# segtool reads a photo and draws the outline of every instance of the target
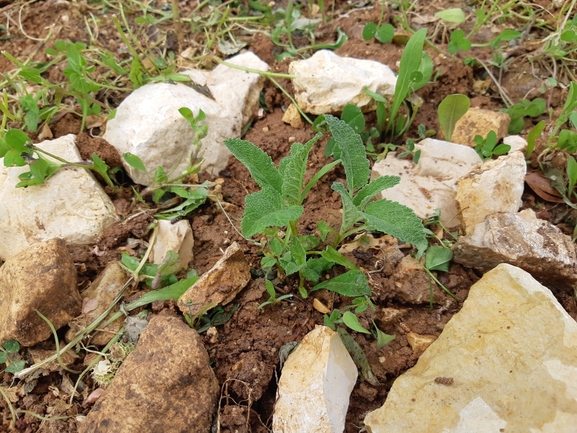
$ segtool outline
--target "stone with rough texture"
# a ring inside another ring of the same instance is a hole
[[[318,115],[328,113],[340,113],[346,104],[353,104],[365,111],[375,110],[376,106],[373,99],[363,91],[363,87],[367,87],[372,91],[381,95],[392,97],[396,83],[396,76],[389,67],[376,61],[341,57],[329,50],[320,50],[308,59],[292,62],[289,66],[289,73],[294,76],[292,81],[294,88],[296,101],[304,112]]]
[[[524,189],[524,181],[526,173],[526,163],[523,153],[519,152],[514,153],[500,157],[496,160],[485,161],[479,168],[458,180],[456,199],[461,210],[461,217],[466,233],[469,234],[477,224],[483,222],[488,215],[497,212],[517,212],[522,204],[522,196]]]
[[[34,243],[60,237],[70,243],[87,244],[95,242],[102,231],[117,220],[113,203],[89,171],[81,168],[68,168],[61,170],[42,185],[31,186],[27,188],[16,188],[21,173],[27,171],[27,167],[5,167],[0,157],[0,240],[0,259],[4,260],[16,254]],[[75,136],[70,134],[54,140],[45,141],[36,145],[49,152],[72,162],[83,161],[75,145]]]
[[[118,296],[128,279],[127,275],[121,267],[119,263],[115,261],[108,264],[104,270],[98,276],[86,290],[82,292],[83,305],[81,314],[69,323],[70,330],[66,333],[67,342],[73,340],[77,333],[83,330],[110,307],[117,296]],[[123,316],[114,322],[103,328],[99,326],[99,330],[92,333],[91,344],[99,346],[105,346],[123,326]],[[109,314],[106,320],[119,310],[118,304]]]
[[[158,220],[158,231],[157,238],[153,247],[151,255],[151,261],[156,264],[162,264],[168,252],[173,251],[179,255],[179,266],[178,270],[189,268],[189,264],[193,259],[193,254],[194,240],[192,231],[189,220],[180,220],[175,223],[167,220]]]
[[[287,109],[283,115],[282,120],[283,122],[292,125],[290,126],[296,129],[304,128],[304,122],[298,110],[294,104],[290,104]]]
[[[308,333],[284,364],[278,386],[277,397],[273,419],[273,432],[278,433],[340,433],[344,431],[346,415],[350,396],[358,377],[357,368],[337,333],[324,326],[317,326],[314,330]]]
[[[230,153],[224,145],[224,139],[240,137],[243,126],[249,122],[259,102],[259,95],[265,80],[257,74],[234,69],[224,65],[219,65],[212,72],[192,71],[185,71],[198,85],[208,87],[214,99],[200,93],[185,84],[155,83],[143,86],[131,93],[118,107],[115,118],[109,121],[104,138],[122,154],[129,152],[139,156],[147,169],[147,173],[135,169],[124,162],[127,172],[136,183],[150,185],[153,173],[160,166],[174,177],[188,166],[191,153],[195,151],[193,143],[194,133],[189,123],[178,111],[182,107],[188,107],[196,116],[201,108],[205,114],[208,127],[208,135],[202,140],[203,170],[215,176],[226,167]],[[268,66],[253,53],[247,52],[227,60],[227,62],[244,67],[266,71]]]
[[[577,284],[577,257],[575,246],[570,237],[562,233],[560,229],[547,221],[537,219],[533,211],[529,209],[516,213],[496,213],[486,218],[484,222],[477,225],[469,235],[460,237],[453,247],[454,253],[454,261],[470,267],[476,268],[484,272],[489,270],[501,263],[507,263],[522,268],[544,284],[550,287],[556,286],[570,288]]]
[[[492,129],[496,134],[498,140],[502,140],[507,135],[510,122],[510,116],[506,113],[490,110],[475,108],[470,108],[466,114],[457,121],[453,134],[451,138],[453,142],[458,143],[472,147],[476,146],[474,139],[477,134],[485,139]]]
[[[472,287],[462,309],[448,322],[439,338],[425,351],[415,366],[395,381],[383,406],[367,415],[364,422],[369,433],[401,432],[406,433],[482,433],[516,432],[547,433],[575,433],[577,424],[577,323],[568,315],[548,289],[542,286],[523,270],[503,263],[488,273]]]
[[[400,177],[400,183],[394,187],[385,190],[381,193],[381,197],[398,202],[414,210],[419,217],[424,219],[428,217],[437,209],[441,210],[441,222],[449,227],[454,227],[460,224],[458,204],[455,199],[457,180],[483,162],[474,150],[466,146],[428,138],[418,144],[415,149],[421,151],[421,156],[416,166],[411,160],[398,159],[394,154],[390,154],[383,160],[376,163],[373,168],[372,179],[384,175],[395,175]]]
[[[6,261],[0,268],[0,342],[15,338],[22,346],[28,347],[45,340],[53,334],[46,322],[37,314],[36,309],[49,319],[55,329],[59,329],[80,313],[82,301],[76,287],[77,275],[73,260],[69,253],[65,242],[61,239],[54,239],[34,244]]]
[[[224,305],[232,301],[237,294],[243,289],[250,280],[250,268],[238,243],[234,242],[226,251],[216,264],[208,271],[190,288],[178,299],[178,306],[182,312],[192,316],[202,311],[213,308],[218,305]]]
[[[210,430],[219,392],[218,382],[209,364],[210,360],[198,333],[185,324],[180,317],[162,316],[154,316],[142,334],[135,349],[124,361],[104,396],[97,400],[93,408],[79,426],[79,433],[121,432],[126,433],[155,432],[209,432]]]
[[[408,332],[406,336],[407,340],[413,351],[418,357],[435,341],[437,337],[433,335],[423,335],[412,332]]]

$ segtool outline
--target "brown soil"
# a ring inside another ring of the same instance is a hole
[[[293,279],[277,283],[277,291],[296,295],[292,300],[257,310],[258,305],[268,299],[259,269],[260,250],[239,236],[218,206],[208,202],[189,216],[195,238],[193,267],[200,274],[208,270],[220,257],[224,249],[234,241],[241,243],[255,277],[233,302],[239,307],[230,320],[217,329],[217,334],[205,335],[204,340],[221,387],[220,432],[266,432],[270,428],[279,370],[279,352],[286,343],[298,341],[317,324],[323,324],[323,315],[312,307],[312,298],[300,299]],[[434,286],[434,308],[429,308],[429,279],[419,275],[400,281],[392,277],[397,263],[411,251],[406,248],[396,249],[394,240],[384,239],[378,248],[357,248],[347,256],[369,275],[376,311],[368,311],[361,316],[361,323],[368,327],[373,318],[383,331],[397,337],[382,349],[377,349],[374,338],[352,332],[355,341],[362,347],[379,386],[359,378],[350,400],[346,433],[359,432],[366,414],[382,405],[394,380],[417,362],[418,358],[409,345],[406,336],[409,332],[437,336],[466,299],[470,286],[481,276],[454,263],[448,273],[439,273],[438,278],[457,297],[459,303]],[[50,0],[32,3],[0,2],[1,12],[11,17],[11,27],[0,41],[0,48],[22,60],[47,61],[43,49],[57,38],[90,43],[84,20],[90,13],[105,14],[100,6],[82,2],[57,2]],[[498,110],[504,106],[496,85],[488,80],[484,69],[465,66],[461,60],[430,50],[438,74],[433,82],[418,92],[423,102],[409,136],[416,137],[416,125],[423,123],[429,129],[439,131],[436,109],[440,101],[449,94],[462,93],[469,95],[474,106]],[[128,237],[145,238],[148,225],[154,216],[132,200],[132,193],[128,186],[111,196],[123,221],[109,228],[96,245],[86,246],[71,245],[80,279],[79,289],[83,290],[109,261],[118,259]],[[332,40],[338,26],[348,34],[350,40],[337,50],[338,55],[378,60],[396,69],[403,47],[395,44],[382,44],[361,39],[365,22],[379,20],[379,8],[353,9],[344,1],[335,6],[335,16],[346,14],[318,28],[317,41]],[[264,149],[276,163],[287,154],[292,142],[305,142],[314,135],[311,128],[294,129],[281,121],[283,109],[291,103],[274,85],[267,83],[264,93],[268,109],[265,117],[254,122],[244,138]],[[47,417],[87,414],[92,406],[79,397],[70,406],[63,382],[75,381],[77,377],[53,373],[29,381],[23,394],[15,397],[14,406]],[[311,192],[305,204],[306,212],[300,227],[301,232],[315,232],[318,220],[336,225],[340,219],[340,197],[329,187],[333,182],[344,179],[344,172],[337,168],[326,175]],[[81,133],[76,140],[84,158],[95,152],[113,166],[119,166],[119,158],[99,136],[103,131],[103,124],[80,132],[79,116],[70,113],[56,117],[50,129],[55,137],[70,133]],[[245,194],[256,191],[257,187],[242,164],[231,157],[228,167],[221,174],[223,200],[231,205],[227,207],[229,219],[237,223],[241,220]],[[27,413],[18,420],[17,430],[24,432],[76,432],[77,428],[75,419],[44,422]],[[249,39],[249,48],[269,64],[271,70],[286,72],[289,62],[275,63],[273,55],[278,48],[267,37],[259,33]],[[539,208],[540,217],[562,224],[567,223],[565,206],[543,202],[528,188],[524,197],[526,207]],[[108,16],[109,25],[101,28],[95,43],[116,52],[123,46]],[[503,84],[518,99],[517,74],[530,72],[529,63],[518,61],[509,76],[505,70]],[[418,17],[431,15],[444,8],[440,2],[424,3],[409,18],[414,28],[418,28]],[[309,177],[327,162],[324,152],[324,140],[315,149],[310,161]],[[347,305],[349,300],[332,293],[321,292],[313,294],[326,305],[336,308]],[[576,298],[566,293],[555,293],[572,317],[577,318]],[[436,42],[442,47],[447,43],[446,31],[435,21],[429,30],[438,34]],[[164,44],[169,51],[175,42],[171,30],[159,26],[156,30],[167,37]],[[64,66],[59,64],[45,75],[56,83]],[[123,94],[111,93],[101,97],[114,106],[123,98]],[[0,59],[0,71],[6,72],[14,67],[3,55]],[[4,423],[0,431],[6,431],[10,416],[1,398]],[[390,10],[383,19],[396,25],[398,13]],[[195,2],[181,2],[183,16],[195,6]],[[425,304],[414,304],[407,300],[424,293]],[[531,75],[533,81],[523,82],[523,86],[536,87],[534,81],[543,78]],[[83,383],[90,392],[95,386],[89,378]],[[387,315],[387,307],[401,312],[393,317]],[[20,7],[22,31],[16,28]],[[53,35],[47,43],[37,39],[45,38],[51,30]],[[281,84],[291,91],[290,82],[280,79]],[[10,383],[12,377],[5,373],[3,383]],[[45,342],[42,348],[53,349],[53,343]],[[552,100],[560,105],[564,99],[556,96]],[[196,35],[186,35],[193,46]],[[76,366],[81,367],[82,359],[77,359]],[[451,1],[449,8],[460,6]],[[139,15],[129,14],[131,21]],[[155,312],[165,307],[156,305]]]

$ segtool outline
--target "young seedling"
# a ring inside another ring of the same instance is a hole
[[[480,135],[476,135],[474,139],[475,143],[476,143],[475,150],[483,160],[491,159],[495,156],[503,155],[509,152],[511,146],[504,144],[498,144],[497,135],[492,129],[484,140]]]
[[[349,236],[363,230],[374,230],[388,233],[416,245],[421,253],[427,244],[422,223],[411,210],[397,203],[386,200],[370,201],[379,192],[398,183],[399,179],[393,176],[385,176],[369,182],[370,173],[369,164],[361,138],[347,123],[332,116],[325,115],[326,129],[331,131],[340,152],[341,159],[326,165],[308,182],[304,180],[309,153],[321,134],[317,135],[306,144],[294,143],[291,149],[291,154],[283,159],[277,169],[268,155],[252,143],[238,139],[229,139],[224,142],[234,156],[246,166],[254,179],[263,189],[246,197],[246,203],[241,225],[242,234],[248,238],[259,233],[267,235],[267,248],[262,263],[263,268],[279,267],[287,275],[299,273],[299,293],[304,297],[308,296],[304,281],[319,282],[321,274],[336,264],[341,265],[350,270],[335,278],[318,284],[311,290],[323,288],[348,296],[357,297],[370,293],[365,276],[334,248]],[[339,163],[344,167],[348,186],[336,181],[331,188],[338,192],[343,202],[343,217],[339,231],[320,224],[321,239],[311,236],[300,236],[297,230],[298,222],[304,211],[302,204],[308,193],[320,178]],[[316,248],[332,232],[334,244],[319,252]]]
[[[277,295],[273,285],[271,281],[265,279],[265,287],[267,292],[269,296],[268,300],[258,306],[257,309],[261,309],[268,305],[273,305],[281,302],[284,300],[291,299],[293,295],[289,294],[282,295],[277,297]]]
[[[0,348],[0,364],[6,364],[6,369],[5,367],[4,372],[9,373],[16,373],[20,371],[24,368],[26,361],[19,359],[13,359],[16,354],[18,354],[20,347],[19,343],[15,340],[9,340],[4,342]]]
[[[501,110],[508,114],[511,119],[511,123],[509,124],[508,133],[512,135],[521,133],[525,125],[524,120],[525,117],[538,117],[546,111],[546,102],[541,98],[537,98],[531,101],[523,99],[508,108]]]

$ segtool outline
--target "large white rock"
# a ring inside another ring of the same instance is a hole
[[[548,289],[542,286],[526,272],[513,266],[503,264],[488,273],[472,287],[461,311],[450,320],[437,340],[426,350],[415,366],[395,381],[383,407],[368,414],[365,421],[367,431],[373,433],[397,432],[480,433],[520,432],[543,433],[575,433],[577,426],[577,323],[567,314]]]
[[[278,433],[340,433],[344,431],[346,415],[350,396],[358,375],[356,367],[338,334],[324,326],[317,326],[314,330],[308,333],[297,348],[289,357],[284,365],[278,387],[278,395],[273,418],[273,432]]]
[[[514,152],[508,155],[502,156],[495,160],[486,161],[482,166],[463,177],[458,181],[456,199],[460,207],[463,224],[468,235],[477,224],[483,222],[488,215],[497,212],[517,212],[522,204],[522,196],[524,189],[524,180],[526,173],[526,164],[524,154],[520,152]]]
[[[328,113],[339,113],[346,104],[353,104],[366,111],[374,110],[376,106],[372,98],[363,91],[363,87],[367,87],[372,91],[381,95],[392,97],[396,83],[396,76],[389,67],[381,63],[370,60],[340,57],[332,51],[326,50],[320,50],[308,59],[292,62],[289,66],[289,73],[294,76],[292,81],[295,93],[295,99],[303,111],[317,115]]]
[[[372,179],[384,175],[395,175],[400,177],[400,183],[393,187],[382,192],[382,198],[396,201],[409,207],[421,218],[427,218],[437,209],[441,209],[441,222],[449,227],[454,227],[460,224],[459,211],[455,198],[457,180],[483,162],[477,153],[470,147],[439,140],[428,138],[416,145],[416,150],[421,150],[421,156],[417,165],[409,160],[398,159],[394,154],[390,154],[383,160],[374,165],[372,173]]]
[[[81,168],[67,168],[59,171],[44,184],[25,188],[16,188],[20,174],[28,170],[27,167],[5,167],[0,158],[0,240],[0,259],[6,260],[34,243],[60,237],[70,243],[88,244],[96,241],[102,231],[117,220],[113,203],[90,172]],[[76,147],[74,135],[67,135],[57,139],[42,142],[36,145],[49,152],[72,162],[83,161]]]
[[[507,263],[521,268],[530,273],[537,279],[549,287],[557,286],[570,288],[577,284],[577,257],[575,246],[570,237],[562,233],[560,229],[549,222],[536,218],[535,214],[530,208],[517,213],[496,213],[489,216],[482,222],[475,226],[469,235],[460,237],[453,247],[455,262],[486,272],[501,263]]]
[[[137,170],[125,163],[124,165],[129,175],[137,184],[150,185],[155,170],[160,166],[174,177],[188,166],[191,153],[195,151],[193,144],[194,133],[189,124],[178,111],[181,107],[188,107],[196,116],[201,108],[206,115],[208,134],[202,141],[203,169],[212,175],[216,175],[226,167],[230,153],[223,143],[226,138],[240,137],[244,125],[250,121],[258,102],[264,79],[257,74],[231,68],[220,64],[212,72],[198,71],[185,71],[198,85],[208,87],[214,99],[200,93],[185,84],[153,83],[141,87],[129,95],[118,108],[115,118],[109,121],[104,138],[122,154],[129,152],[139,156],[146,168],[148,173]],[[269,67],[253,53],[248,52],[226,60],[230,63],[244,67],[266,71]]]

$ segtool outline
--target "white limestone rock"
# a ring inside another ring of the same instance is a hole
[[[372,98],[363,91],[363,87],[367,87],[372,91],[386,97],[393,97],[396,81],[396,76],[389,67],[381,63],[370,60],[341,57],[329,50],[320,50],[308,59],[292,62],[289,66],[289,73],[294,76],[292,81],[295,93],[295,99],[303,111],[317,115],[328,113],[340,113],[346,104],[353,104],[365,111],[375,110],[376,106]]]
[[[195,151],[192,141],[195,134],[189,124],[178,111],[182,107],[188,107],[196,116],[201,108],[205,114],[208,127],[208,135],[202,140],[203,170],[214,176],[226,167],[230,153],[224,145],[224,140],[228,138],[240,137],[244,125],[249,122],[258,104],[259,96],[264,80],[260,75],[219,65],[212,72],[198,71],[185,71],[198,85],[208,87],[214,99],[200,93],[185,84],[155,83],[142,86],[127,97],[118,108],[115,118],[109,121],[104,138],[122,154],[129,152],[139,156],[147,169],[147,173],[139,171],[124,163],[125,168],[132,179],[137,183],[144,185],[151,185],[152,175],[159,166],[163,167],[166,173],[171,173],[174,177],[188,166],[191,153]],[[247,51],[226,61],[244,67],[266,71],[269,67],[253,53]]]
[[[151,256],[151,261],[156,264],[162,264],[169,250],[179,254],[179,270],[184,269],[188,269],[190,263],[193,259],[193,254],[194,240],[192,231],[189,220],[180,220],[175,223],[167,220],[157,220],[158,232],[156,241],[152,249]]]
[[[505,137],[504,136],[503,143],[508,145],[512,148],[509,151],[509,153],[514,153],[512,152],[518,151],[525,152],[527,145],[528,144],[526,139],[518,135],[513,135]]]
[[[524,155],[520,152],[514,152],[508,155],[502,156],[495,160],[486,161],[482,166],[463,177],[458,181],[456,199],[461,210],[462,221],[467,235],[471,232],[477,224],[483,222],[488,215],[497,212],[517,212],[522,204],[522,196],[524,189],[524,180],[526,173],[526,164]]]
[[[496,213],[489,216],[481,223],[477,224],[469,235],[460,237],[453,247],[455,262],[486,272],[501,263],[507,263],[522,268],[548,287],[559,287],[570,288],[577,285],[577,255],[574,244],[569,236],[563,234],[559,228],[548,222],[537,218],[530,208],[517,213]]]
[[[113,203],[90,172],[81,168],[68,168],[61,170],[42,185],[19,188],[14,187],[20,180],[18,176],[29,169],[25,167],[5,167],[0,158],[0,240],[0,259],[5,260],[35,243],[59,237],[70,243],[87,244],[95,242],[103,230],[117,220]],[[75,136],[70,134],[54,140],[45,141],[36,145],[49,152],[72,162],[83,161],[75,145]]]
[[[554,433],[574,433],[577,423],[577,323],[568,315],[548,289],[542,286],[525,271],[510,265],[503,264],[488,273],[472,287],[461,311],[450,320],[439,337],[423,354],[416,365],[395,381],[382,407],[368,414],[364,422],[369,433],[399,432],[408,433],[436,432],[451,433],[477,432],[490,433],[509,432]]]
[[[344,431],[346,415],[350,396],[358,376],[357,369],[348,352],[337,333],[324,326],[317,326],[314,330],[308,333],[297,348],[288,358],[284,365],[278,387],[277,401],[273,418],[273,432],[278,433],[340,433]]]
[[[416,150],[421,150],[421,156],[417,165],[409,160],[398,159],[394,154],[390,154],[383,160],[373,166],[372,179],[384,175],[393,175],[400,176],[400,183],[394,187],[383,191],[380,197],[399,202],[414,210],[419,217],[424,219],[428,217],[437,209],[441,209],[441,222],[450,228],[460,225],[459,210],[455,198],[457,180],[469,172],[483,161],[473,149],[466,146],[429,138],[417,144]]]

